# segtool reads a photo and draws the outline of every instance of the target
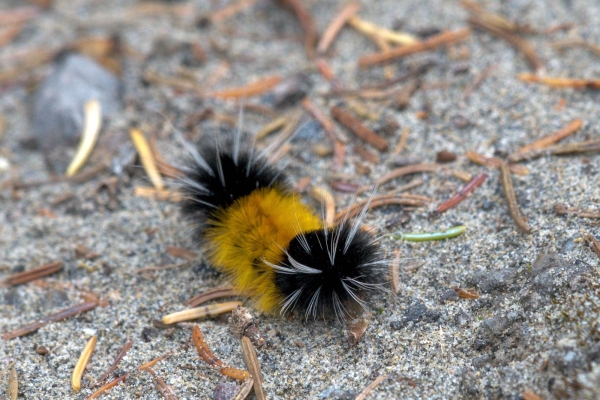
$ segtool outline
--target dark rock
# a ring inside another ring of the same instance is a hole
[[[428,309],[421,301],[416,300],[406,309],[403,315],[400,320],[390,322],[390,327],[394,330],[398,330],[402,328],[411,321],[415,323],[424,320],[431,322],[434,322],[441,318],[441,313]]]
[[[494,203],[488,200],[484,200],[481,204],[481,209],[485,211],[489,211],[493,209],[494,205]]]
[[[46,310],[65,307],[65,305],[69,303],[69,299],[68,295],[64,291],[53,289],[48,289],[45,294],[41,300],[40,308]]]
[[[567,350],[556,355],[552,358],[552,362],[555,367],[562,373],[567,376],[572,375],[576,372],[576,370],[584,368],[586,363],[586,360],[581,353],[579,349],[567,349]]]
[[[299,73],[285,79],[274,88],[265,100],[271,103],[276,107],[284,107],[293,105],[305,97],[312,87],[312,83],[308,75],[301,73]]]
[[[4,304],[16,307],[20,307],[22,304],[22,299],[17,288],[12,287],[7,289],[4,294]]]
[[[448,289],[441,294],[439,299],[440,303],[443,303],[451,301],[455,301],[459,300],[459,296],[458,295],[454,289]]]
[[[239,389],[238,385],[234,383],[227,382],[223,382],[218,384],[215,388],[213,395],[213,400],[230,400],[235,397],[236,394]]]
[[[454,320],[457,326],[463,327],[467,325],[470,321],[471,317],[463,311],[460,311],[454,316]]]
[[[593,345],[588,349],[587,354],[587,358],[590,363],[593,362],[600,362],[600,342],[597,342],[597,343]]]
[[[482,326],[486,328],[486,330],[494,336],[502,336],[508,328],[512,325],[512,321],[508,317],[501,315],[497,315],[493,317],[483,321]]]
[[[574,241],[575,237],[574,238],[570,238],[563,242],[560,249],[560,254],[565,254],[569,253],[574,250],[577,246],[577,243]]]
[[[149,327],[145,327],[142,329],[141,336],[142,340],[147,343],[151,341],[157,334],[157,330],[153,328]]]
[[[508,268],[498,270],[492,271],[478,271],[468,280],[469,284],[473,285],[480,289],[482,292],[487,293],[501,292],[507,290],[512,282],[513,283],[518,273],[514,269]]]
[[[65,147],[72,146],[78,142],[84,123],[84,104],[88,101],[94,99],[99,101],[103,116],[117,110],[120,106],[119,98],[120,84],[117,78],[90,58],[77,54],[69,54],[64,59],[46,79],[34,96],[33,103],[33,135],[53,168],[61,172],[65,170],[70,157],[66,157]]]
[[[536,259],[531,270],[528,286],[534,291],[544,295],[555,295],[557,291],[591,268],[591,266],[583,262],[576,262],[572,263],[568,261],[561,256],[556,254],[540,254]]]

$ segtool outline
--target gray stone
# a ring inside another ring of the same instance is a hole
[[[103,117],[120,108],[119,92],[120,86],[119,79],[89,58],[78,54],[70,54],[59,64],[51,75],[47,77],[34,96],[33,105],[33,136],[55,169],[64,169],[69,158],[64,159],[65,153],[60,151],[62,147],[75,145],[78,141],[84,125],[84,104],[88,101],[94,99],[99,101]]]
[[[237,384],[228,382],[223,382],[218,384],[215,388],[213,395],[213,400],[230,400],[234,398],[239,388]]]

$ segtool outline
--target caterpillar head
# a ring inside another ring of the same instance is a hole
[[[375,237],[371,234],[360,229],[357,224],[350,224],[345,222],[331,229],[326,228],[299,234],[292,240],[285,252],[285,258],[281,265],[274,266],[276,273],[276,284],[284,298],[281,305],[282,314],[292,310],[304,312],[305,317],[334,315],[340,320],[364,308],[369,292],[383,285],[384,275],[381,267],[384,262]]]

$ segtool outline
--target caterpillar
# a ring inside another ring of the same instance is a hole
[[[250,144],[248,137],[239,132],[224,143],[215,142],[196,146],[185,144],[190,155],[182,168],[183,176],[180,180],[182,196],[181,213],[185,220],[191,221],[195,239],[205,247],[205,254],[210,264],[228,276],[236,290],[251,299],[258,310],[270,314],[303,313],[305,317],[334,316],[338,319],[359,314],[365,308],[370,292],[383,284],[382,253],[376,237],[359,227],[366,210],[353,221],[345,219],[336,226],[330,227],[306,205],[301,201],[300,196],[292,191],[282,169],[276,167]]]

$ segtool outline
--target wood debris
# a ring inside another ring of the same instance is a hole
[[[222,99],[230,99],[247,98],[263,94],[269,91],[282,81],[280,76],[269,76],[243,86],[215,91],[204,94],[207,97]]]
[[[171,387],[167,385],[161,377],[150,367],[145,367],[147,368],[142,369],[149,374],[150,374],[154,385],[161,394],[165,400],[177,400],[177,398],[173,391]]]
[[[383,138],[365,126],[347,111],[338,106],[331,108],[331,113],[332,117],[341,123],[359,138],[365,142],[373,146],[383,152],[387,151],[389,147],[387,140]]]
[[[258,327],[258,322],[256,318],[254,318],[248,309],[244,307],[237,307],[232,313],[229,319],[229,327],[232,332],[235,335],[240,338],[247,337],[255,347],[262,348],[269,343]]]
[[[9,285],[13,286],[26,283],[55,273],[62,269],[63,265],[62,261],[56,261],[51,263],[29,270],[14,274],[0,281],[0,285]]]
[[[360,8],[360,3],[356,2],[353,2],[346,5],[330,23],[322,35],[317,47],[317,52],[320,54],[325,54],[336,37],[348,20],[358,12]]]
[[[314,20],[312,16],[301,0],[277,0],[282,6],[291,10],[296,16],[304,32],[305,37],[304,42],[306,54],[309,59],[315,59],[315,46],[317,42],[317,34]]]
[[[518,75],[518,79],[524,82],[531,83],[540,83],[555,88],[589,89],[600,90],[600,79],[585,79],[571,78],[551,77],[536,75],[529,73],[523,73]]]
[[[500,168],[504,160],[498,158],[492,157],[487,157],[478,153],[471,151],[466,152],[466,157],[471,161],[477,164],[494,168]],[[512,173],[519,175],[525,175],[529,174],[529,170],[524,166],[517,164],[509,164],[508,167]]]
[[[584,233],[583,236],[584,241],[588,244],[594,253],[600,258],[600,241],[599,241],[593,236],[589,233]]]
[[[92,388],[98,387],[117,369],[118,365],[123,358],[132,347],[133,345],[133,341],[127,341],[121,349],[117,355],[115,359],[109,368],[102,376],[98,378],[92,386]],[[115,386],[119,381],[118,379],[124,380],[125,378],[121,377],[111,382],[116,382],[112,385]],[[109,388],[104,388],[105,391]]]
[[[363,20],[357,16],[353,16],[348,19],[348,24],[352,26],[355,29],[367,36],[380,38],[387,42],[402,45],[406,45],[419,43],[418,38],[408,33],[398,32],[381,27],[367,21]]]
[[[8,385],[8,399],[11,400],[16,400],[18,396],[18,375],[16,370],[13,366],[10,370]]]
[[[390,181],[399,177],[411,174],[426,172],[438,172],[441,166],[437,164],[426,163],[428,164],[414,164],[398,168],[395,169],[385,174],[376,181],[376,185],[380,186]]]
[[[325,221],[328,226],[333,226],[334,222],[336,205],[335,204],[335,200],[331,192],[324,187],[315,187],[311,190],[311,194],[314,199],[320,202],[325,211]]]
[[[125,382],[130,375],[130,373],[125,373],[125,374],[118,377],[109,382],[102,386],[88,397],[87,400],[92,400],[98,398],[104,394],[109,390],[116,386],[121,382]]]
[[[576,207],[569,207],[564,204],[558,203],[554,205],[554,212],[558,215],[565,215],[569,214],[577,216],[583,218],[600,219],[600,210],[583,209]]]
[[[172,256],[177,258],[181,258],[187,260],[187,261],[191,261],[197,258],[198,254],[197,253],[180,247],[174,246],[166,246],[167,253]]]
[[[394,257],[391,261],[389,267],[390,275],[390,281],[391,289],[393,293],[398,294],[400,290],[400,286],[401,284],[399,275],[400,259],[400,250],[396,248]]]
[[[60,311],[56,313],[38,320],[32,323],[28,324],[2,335],[2,340],[8,340],[29,334],[36,331],[49,323],[59,321],[93,309],[98,306],[97,302],[86,301],[86,302],[77,305]]]
[[[576,118],[570,123],[566,126],[545,137],[530,144],[522,147],[516,152],[519,154],[527,153],[529,152],[546,148],[551,145],[569,136],[581,128],[583,124],[583,120]],[[512,160],[510,155],[508,158],[510,161],[514,161],[515,156]]]
[[[360,392],[359,395],[355,397],[355,400],[365,400],[369,396],[371,392],[385,380],[389,377],[386,373],[386,375],[382,375],[377,378]]]
[[[487,174],[481,173],[459,190],[456,194],[446,201],[436,207],[436,213],[441,213],[457,205],[465,199],[472,192],[478,187],[484,183],[488,176]]]
[[[374,208],[390,205],[402,205],[416,207],[422,207],[428,204],[428,201],[422,198],[417,198],[410,196],[398,194],[388,195],[376,196],[370,199],[359,202],[340,211],[335,216],[335,220],[338,224],[343,221],[353,218],[362,212],[366,206],[370,210]]]
[[[380,65],[391,62],[403,57],[413,54],[433,50],[444,45],[454,44],[462,41],[470,36],[471,30],[467,28],[463,28],[455,31],[448,31],[419,42],[394,48],[390,50],[361,57],[359,60],[359,67],[364,68]]]

